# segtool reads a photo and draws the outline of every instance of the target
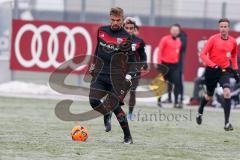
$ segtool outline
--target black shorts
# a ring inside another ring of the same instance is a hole
[[[215,88],[217,87],[217,83],[219,83],[222,88],[230,88],[230,78],[232,77],[232,73],[229,71],[225,69],[221,69],[219,68],[215,69],[215,68],[206,67],[205,76],[205,82],[207,89],[207,95],[209,96],[213,96]]]
[[[114,90],[110,79],[110,75],[100,75],[102,74],[99,75],[95,78],[92,79],[90,87],[91,89],[95,89],[109,92],[114,93]]]
[[[130,88],[131,84],[130,82],[125,79],[126,78],[120,75],[114,75],[112,76],[108,75],[100,74],[98,76],[93,78],[90,86],[90,90],[94,90],[92,92],[97,91],[107,92],[117,97],[121,102],[125,96]],[[89,92],[91,93],[91,91]]]
[[[177,82],[181,81],[181,74],[179,66],[176,62],[176,64],[167,63],[163,62],[161,66],[160,64],[158,67],[160,71],[160,72],[164,74],[164,79],[171,83],[176,84],[177,84]]]

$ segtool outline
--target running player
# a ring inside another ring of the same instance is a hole
[[[124,97],[129,89],[130,89],[131,83],[129,80],[125,79],[127,67],[127,56],[128,52],[131,47],[131,42],[129,42],[130,36],[124,29],[122,26],[123,24],[123,11],[120,7],[115,7],[110,10],[110,25],[101,27],[98,29],[97,40],[97,46],[95,52],[95,56],[93,62],[91,66],[90,72],[93,76],[91,83],[89,97],[90,103],[94,110],[98,111],[104,115],[104,124],[107,132],[111,130],[110,116],[110,112],[113,111],[123,131],[124,135],[124,139],[123,143],[128,144],[133,143],[127,119],[125,114],[121,107],[122,102]]]
[[[227,131],[233,130],[233,127],[229,121],[230,114],[231,108],[230,84],[229,79],[233,76],[238,83],[239,77],[237,59],[237,43],[235,39],[229,35],[230,21],[225,18],[221,18],[218,23],[220,33],[214,35],[210,37],[205,46],[201,52],[200,56],[204,63],[207,65],[205,73],[205,81],[207,88],[207,93],[201,100],[196,119],[197,124],[202,124],[202,118],[204,107],[210,99],[211,100],[218,82],[224,91],[224,105],[223,105],[225,121],[224,129]]]
[[[130,63],[141,62],[134,66],[137,67],[137,72],[133,73],[132,84],[130,91],[129,107],[128,118],[128,119],[133,120],[134,118],[132,112],[133,114],[134,107],[136,103],[136,89],[139,83],[139,81],[141,74],[141,69],[142,69],[146,70],[148,66],[147,67],[146,59],[145,46],[145,42],[140,38],[136,36],[136,32],[137,34],[139,30],[139,28],[136,24],[135,20],[131,17],[127,17],[124,21],[124,28],[132,37],[132,53],[134,54],[135,58],[134,60],[130,59],[129,60],[128,62]]]

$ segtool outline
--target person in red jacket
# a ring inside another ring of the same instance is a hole
[[[181,80],[181,74],[180,69],[178,64],[179,64],[180,57],[181,41],[179,37],[178,36],[180,32],[180,30],[179,25],[175,24],[177,25],[172,25],[170,28],[170,34],[165,36],[161,39],[158,48],[159,46],[158,61],[159,67],[157,68],[161,68],[161,65],[163,65],[167,67],[168,69],[167,73],[164,76],[165,80],[166,80],[174,85],[174,107],[177,108],[182,108],[182,103],[180,102],[182,101],[178,102],[178,98],[180,94]],[[158,102],[160,106],[161,101],[161,97],[160,96]]]
[[[224,91],[224,105],[223,105],[225,120],[225,124],[224,129],[227,131],[233,130],[233,127],[229,121],[231,106],[230,83],[229,78],[234,77],[238,83],[239,77],[237,59],[237,44],[236,39],[230,36],[229,33],[230,22],[227,18],[223,18],[219,20],[219,31],[221,32],[210,37],[200,54],[200,57],[206,65],[205,78],[205,82],[207,89],[207,93],[201,100],[196,119],[197,124],[202,124],[202,118],[204,107],[210,99],[211,100],[218,82]]]

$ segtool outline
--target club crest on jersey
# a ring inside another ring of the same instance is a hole
[[[136,51],[136,44],[135,43],[131,45],[132,49],[132,51]]]
[[[124,41],[123,40],[122,38],[117,38],[117,43],[120,44]]]
[[[231,52],[227,52],[226,55],[226,57],[229,57],[227,58],[231,57]]]

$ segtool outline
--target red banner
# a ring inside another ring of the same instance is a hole
[[[42,21],[31,21],[13,20],[12,27],[11,65],[10,65],[13,70],[33,71],[40,72],[52,72],[64,62],[76,56],[80,55],[87,57],[80,59],[83,65],[78,68],[78,73],[82,73],[82,71],[86,70],[86,64],[90,61],[89,60],[86,55],[92,55],[94,52],[96,44],[96,35],[97,29],[101,24],[73,23]],[[193,80],[196,75],[197,69],[199,65],[198,58],[198,50],[197,46],[199,41],[204,37],[206,38],[218,32],[217,30],[186,29],[184,29],[188,38],[187,52],[185,56],[184,73],[185,80],[189,81]],[[143,26],[140,30],[140,37],[143,38],[146,44],[146,50],[149,63],[157,63],[157,46],[160,40],[164,35],[169,34],[169,29],[162,27],[151,27]],[[231,35],[238,38],[238,45],[240,42],[240,34],[236,32],[232,32]],[[147,75],[147,77],[152,77],[154,73]]]

